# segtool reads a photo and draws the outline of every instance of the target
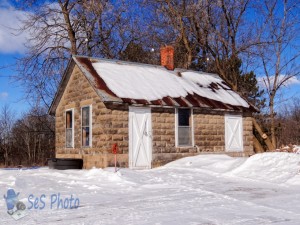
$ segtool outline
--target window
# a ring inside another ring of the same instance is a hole
[[[73,114],[73,109],[66,111],[66,147],[68,148],[70,148],[74,147],[74,125],[73,120],[74,120],[73,116],[74,112]]]
[[[85,147],[90,147],[91,145],[91,111],[91,107],[89,106],[87,106],[82,108],[82,116],[81,114],[82,122],[82,146]]]
[[[180,146],[191,146],[193,145],[192,126],[192,110],[190,109],[178,109],[177,112],[176,125],[177,123],[177,145]]]

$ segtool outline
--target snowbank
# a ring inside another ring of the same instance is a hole
[[[267,182],[282,184],[287,182],[290,184],[300,184],[300,177],[299,173],[300,167],[300,155],[291,153],[279,152],[273,152],[269,153],[263,153],[254,155],[249,158],[234,158],[224,155],[200,155],[193,157],[184,158],[168,164],[164,167],[171,168],[186,168],[206,170],[207,173],[214,173],[225,174],[231,176],[246,178],[253,180],[259,180]]]
[[[296,154],[300,154],[300,146],[294,145],[293,148],[293,152],[298,153]]]
[[[118,182],[123,181],[122,176],[123,175],[119,172],[115,173],[111,171],[107,171],[102,169],[97,168],[93,168],[93,169],[88,170],[83,173],[83,176],[87,178],[88,179],[98,179],[112,181],[112,182],[114,181]]]
[[[243,164],[231,172],[236,176],[253,179],[255,180],[259,180],[276,183],[286,183],[289,179],[293,178],[299,174],[300,164],[300,155],[296,154],[281,152],[274,152],[268,153],[257,154],[251,157]]]
[[[207,172],[221,173],[225,173],[232,170],[242,164],[246,161],[246,158],[235,158],[225,155],[198,155],[196,156],[183,158],[165,165],[164,167],[171,168],[185,168],[198,169],[207,170]]]
[[[272,152],[268,153],[257,154],[251,157],[243,164],[231,172],[236,176],[258,180],[277,183],[286,183],[289,179],[293,178],[299,174],[300,164],[300,156],[297,154],[288,153],[284,152]]]

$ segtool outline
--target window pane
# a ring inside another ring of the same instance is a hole
[[[192,110],[188,109],[178,109],[178,126],[189,126],[190,124],[190,113],[191,115],[190,111]]]
[[[192,145],[192,144],[191,127],[178,127],[178,145],[183,146],[188,146]]]
[[[72,122],[73,124],[72,117],[72,111],[67,111],[66,114],[66,128],[72,128]]]
[[[82,146],[89,147],[91,143],[90,142],[90,108],[89,106],[87,107],[82,108]]]
[[[72,129],[66,129],[66,147],[73,147],[72,140],[73,140],[72,135]]]
[[[89,126],[89,107],[85,107],[83,108],[82,109],[82,126]]]
[[[83,127],[82,130],[82,144],[83,146],[87,146],[91,145],[89,143],[89,133],[90,135],[89,127]]]
[[[73,116],[72,118],[73,111],[69,110],[71,111],[66,111],[66,147],[73,147]]]

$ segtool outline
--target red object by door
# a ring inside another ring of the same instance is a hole
[[[115,144],[113,144],[112,148],[112,152],[113,154],[117,154],[118,150],[118,146],[115,142]]]

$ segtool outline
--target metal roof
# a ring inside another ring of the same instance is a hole
[[[258,112],[258,109],[248,103],[250,107],[239,106],[226,103],[205,97],[199,95],[195,93],[189,93],[185,96],[175,97],[165,96],[160,99],[152,100],[151,101],[141,98],[128,98],[119,96],[109,88],[107,84],[101,76],[95,69],[92,64],[97,62],[106,61],[111,63],[131,65],[136,66],[134,65],[149,67],[154,67],[159,69],[166,70],[163,66],[159,66],[127,62],[122,61],[93,58],[81,56],[73,56],[70,64],[73,66],[69,66],[64,75],[61,84],[49,111],[51,114],[55,114],[55,110],[62,95],[63,89],[65,88],[74,67],[73,62],[78,66],[98,95],[99,95],[103,102],[113,102],[122,103],[130,105],[140,105],[162,107],[191,107],[213,109],[221,110],[240,111]],[[222,88],[226,91],[231,90],[228,85],[222,79],[222,82],[217,83],[211,82],[208,86],[213,93]],[[177,69],[170,72],[180,77],[182,72],[191,71],[189,70]],[[217,75],[213,74],[211,75],[215,76]]]

